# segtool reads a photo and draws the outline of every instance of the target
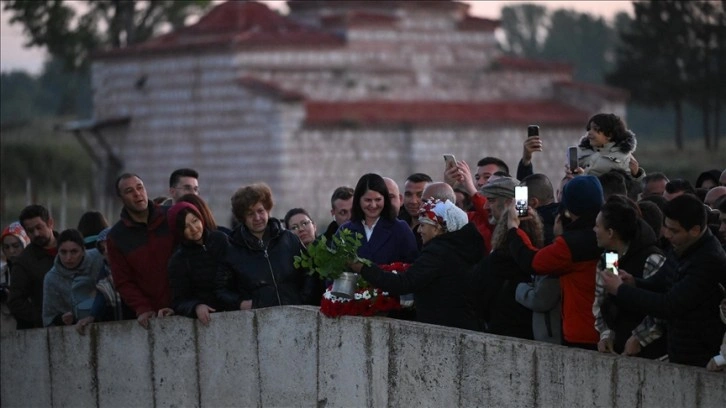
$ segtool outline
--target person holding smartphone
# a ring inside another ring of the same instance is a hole
[[[604,250],[603,256],[612,250],[618,257],[617,269],[623,269],[635,277],[644,279],[653,275],[664,265],[666,258],[662,250],[657,247],[657,235],[642,217],[636,203],[622,195],[613,195],[606,201],[596,219],[594,230],[598,246]],[[599,333],[598,352],[612,352],[649,358],[658,358],[666,353],[664,341],[655,342],[661,335],[662,323],[656,324],[655,320],[642,313],[620,310],[615,306],[613,296],[607,294],[603,286],[601,274],[597,273],[596,288],[593,310],[596,328]],[[605,267],[602,262],[598,264],[598,272],[603,271]]]

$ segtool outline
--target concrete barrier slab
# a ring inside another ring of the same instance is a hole
[[[152,340],[152,358],[155,407],[200,407],[199,394],[199,387],[197,371],[197,353],[195,319],[179,316],[173,316],[160,319],[151,319],[149,332]]]
[[[527,341],[517,340],[513,341],[505,337],[481,333],[476,333],[462,339],[462,352],[466,356],[463,363],[462,376],[465,380],[463,384],[462,405],[507,406],[534,406],[535,396],[533,392],[538,384],[533,384],[532,377],[536,370],[535,343]]]
[[[253,312],[237,312],[213,313],[209,326],[197,325],[197,335],[199,358],[199,379],[200,399],[202,407],[225,407],[246,405],[251,406],[260,406],[259,375],[257,351],[257,336],[255,326],[255,316]]]
[[[46,329],[32,329],[30,330],[21,330],[3,334],[0,338],[0,378],[2,382],[0,389],[0,405],[7,408],[12,407],[20,407],[24,408],[30,406],[47,407],[52,405],[48,344]]]
[[[317,308],[291,307],[272,307],[255,310],[257,321],[260,395],[262,406],[316,406],[318,373],[317,368],[318,354],[318,315]]]
[[[98,324],[98,341],[97,346],[99,407],[117,407],[148,406],[154,403],[154,386],[152,376],[151,351],[149,336],[149,332],[143,328],[135,321],[120,321]]]
[[[69,407],[78,407],[97,406],[96,355],[95,345],[97,338],[96,326],[92,326],[86,330],[86,335],[81,335],[72,327],[56,327],[48,329],[48,341],[50,354],[51,388],[54,406]]]
[[[390,358],[389,363],[389,406],[459,406],[460,377],[459,373],[462,332],[453,331],[446,328],[405,321],[391,325],[389,345]]]
[[[374,406],[387,406],[388,388],[388,342],[389,326],[385,319],[343,316],[339,318],[329,318],[321,315],[318,335],[319,343],[319,386],[318,397],[319,403],[330,407],[367,406],[370,402]]]

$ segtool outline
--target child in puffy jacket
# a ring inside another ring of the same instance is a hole
[[[574,174],[589,174],[597,177],[608,172],[613,169],[619,169],[623,170],[639,181],[645,176],[645,171],[639,167],[637,162],[632,155],[637,146],[637,141],[634,133],[626,128],[624,121],[618,115],[599,113],[589,119],[586,127],[587,135],[581,139],[578,149],[578,159],[579,169],[571,169]]]

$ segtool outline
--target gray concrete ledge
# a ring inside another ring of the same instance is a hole
[[[153,320],[148,332],[133,321],[94,324],[85,336],[78,335],[73,328],[38,329],[5,333],[0,338],[0,405],[4,407],[220,407],[229,406],[380,407],[477,406],[536,407],[573,406],[612,407],[726,407],[726,374],[710,373],[698,368],[598,353],[468,331],[377,317],[325,318],[315,307],[294,306],[214,314],[208,328],[189,318],[175,317]]]

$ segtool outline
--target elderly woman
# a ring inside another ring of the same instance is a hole
[[[472,278],[471,273],[473,267],[482,257],[483,240],[473,223],[468,222],[467,214],[450,201],[430,199],[424,203],[419,211],[420,233],[423,243],[422,253],[404,274],[396,274],[385,272],[376,266],[364,266],[358,262],[351,266],[354,271],[362,274],[363,278],[378,288],[395,294],[414,293],[417,320],[421,322],[468,329],[477,329],[477,323],[470,291]]]
[[[304,246],[298,237],[291,231],[283,229],[281,221],[270,216],[273,205],[272,191],[266,183],[257,183],[237,189],[231,199],[233,213],[239,224],[229,237],[230,245],[220,263],[216,279],[216,295],[228,310],[244,310],[287,305],[297,305],[318,302],[317,296],[308,285],[314,278],[307,275],[305,270],[294,267],[294,256],[299,255]]]

